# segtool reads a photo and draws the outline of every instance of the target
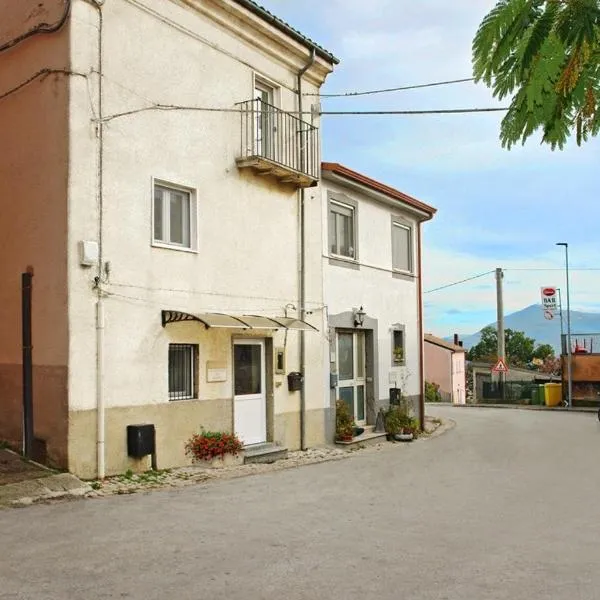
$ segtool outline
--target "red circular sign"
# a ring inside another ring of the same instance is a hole
[[[551,297],[555,295],[556,291],[554,288],[544,288],[542,292],[544,296]]]

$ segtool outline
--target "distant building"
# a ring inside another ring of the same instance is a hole
[[[437,384],[443,400],[451,401],[455,404],[466,404],[466,396],[465,350],[459,343],[455,336],[455,344],[430,334],[424,334],[425,378],[426,382]]]

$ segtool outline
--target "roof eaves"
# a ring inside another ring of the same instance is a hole
[[[431,334],[425,334],[424,339],[425,341],[438,346],[456,353],[466,353],[466,350],[462,347],[454,344]]]
[[[298,42],[312,50],[314,50],[317,55],[335,65],[339,64],[339,59],[333,54],[269,11],[257,3],[252,0],[233,0],[237,3],[269,23]]]
[[[398,190],[355,171],[338,163],[322,162],[322,171],[327,171],[365,186],[396,200],[403,202],[413,207],[426,213],[432,218],[438,210]]]

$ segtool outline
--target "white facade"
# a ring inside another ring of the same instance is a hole
[[[433,217],[435,210],[416,201],[410,203],[399,200],[403,195],[340,165],[324,163],[322,195],[324,298],[328,314],[330,352],[324,363],[327,376],[326,396],[332,404],[350,392],[353,386],[355,396],[365,396],[365,406],[356,406],[361,403],[355,398],[355,419],[359,424],[373,424],[379,408],[389,403],[391,388],[400,388],[412,401],[417,413],[422,399],[422,341],[420,295],[420,223]],[[339,205],[353,220],[352,248],[345,250],[335,244],[336,234],[331,215]],[[393,229],[396,225],[407,230],[408,262],[396,265],[393,256]],[[344,368],[344,355],[350,342],[350,333],[355,337],[354,356],[356,377],[350,378],[350,364]],[[362,352],[360,335],[364,336],[365,358],[357,361],[356,353]],[[362,326],[358,322],[357,311],[362,310],[365,314]],[[394,343],[402,346],[402,352],[393,353]]]
[[[258,5],[234,0],[113,0],[97,5],[91,0],[73,0],[68,23],[60,33],[68,58],[68,103],[64,136],[68,141],[68,164],[55,176],[68,182],[66,195],[51,200],[66,209],[66,270],[68,334],[67,382],[68,432],[67,464],[62,465],[83,476],[95,476],[99,441],[108,474],[146,466],[128,458],[124,432],[130,423],[156,424],[158,467],[165,468],[185,462],[183,443],[200,428],[230,430],[235,427],[233,364],[235,340],[246,337],[263,342],[261,389],[266,405],[263,439],[294,449],[300,446],[300,393],[288,391],[286,373],[305,371],[305,444],[325,442],[325,405],[321,391],[325,322],[323,307],[320,238],[320,196],[314,187],[305,190],[294,173],[286,179],[286,169],[239,168],[237,160],[268,142],[245,139],[240,103],[256,98],[257,86],[269,90],[275,116],[249,117],[249,127],[268,129],[274,141],[288,112],[298,116],[300,72],[304,92],[317,93],[337,59],[285,27],[266,18]],[[304,318],[319,331],[306,333],[305,365],[300,365],[300,331],[277,329],[206,329],[200,322],[160,323],[163,309],[191,314],[222,313]],[[194,345],[190,399],[170,401],[169,359],[172,344]],[[305,306],[301,307],[301,274],[300,203],[305,197]],[[80,243],[86,241],[100,250],[97,265],[81,266]],[[304,99],[305,121],[318,128],[318,116],[310,117],[310,101]],[[295,137],[294,129],[288,137],[271,142],[278,152]],[[277,350],[284,352],[284,370],[276,367]],[[156,207],[156,194],[165,193],[162,213]],[[320,142],[315,133],[313,149],[318,157]],[[36,40],[43,56],[43,38]],[[103,318],[96,319],[99,303]]]

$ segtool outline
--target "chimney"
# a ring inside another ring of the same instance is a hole
[[[456,332],[454,335],[454,345],[459,345],[459,336]]]

